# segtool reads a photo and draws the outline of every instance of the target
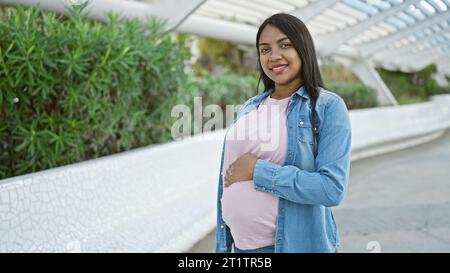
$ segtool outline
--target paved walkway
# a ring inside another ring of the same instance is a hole
[[[341,240],[340,252],[450,252],[450,131],[438,139],[429,143],[405,150],[365,159],[352,163],[348,193],[342,204],[334,210]],[[214,231],[192,248],[189,252],[213,252],[215,240]]]

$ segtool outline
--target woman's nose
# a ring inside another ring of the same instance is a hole
[[[277,61],[281,59],[281,56],[278,54],[271,54],[269,60],[272,61]]]
[[[270,54],[269,59],[271,61],[277,61],[281,59],[281,54],[277,51],[279,50],[272,50]]]

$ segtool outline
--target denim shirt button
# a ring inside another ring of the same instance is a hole
[[[222,225],[219,227],[222,229],[225,227]]]

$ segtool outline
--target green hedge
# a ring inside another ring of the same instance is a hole
[[[111,15],[107,23],[95,22],[81,16],[81,8],[75,8],[70,17],[62,16],[33,9],[4,10],[0,21],[0,178],[12,176],[90,159],[157,142],[170,140],[170,110],[185,79],[183,72],[183,50],[171,35],[161,32],[162,23],[155,20],[144,26],[135,20],[126,21]]]
[[[207,74],[203,76],[189,76],[187,83],[183,91],[179,94],[178,103],[186,105],[190,107],[192,113],[194,113],[193,107],[194,101],[194,97],[202,97],[203,110],[208,105],[218,105],[222,109],[223,117],[222,126],[230,125],[231,120],[226,120],[226,105],[232,105],[237,106],[242,104],[251,97],[257,94],[256,85],[257,87],[258,76],[255,74],[250,74],[246,76],[226,71],[222,74]],[[203,120],[203,124],[209,120],[211,120],[211,117],[205,117]],[[262,82],[260,86],[262,89]]]
[[[440,87],[434,79],[432,78],[433,74],[437,73],[437,66],[434,64],[430,64],[421,70],[414,73],[405,73],[398,71],[391,71],[380,68],[378,71],[380,75],[400,104],[416,103],[420,102],[427,101],[430,96],[449,92],[449,87]]]
[[[255,95],[258,75],[254,73],[243,75],[227,72],[220,75],[206,74],[200,77],[184,75],[184,64],[187,53],[183,36],[176,38],[171,34],[162,32],[162,23],[155,20],[144,26],[135,20],[123,20],[111,14],[107,23],[92,21],[80,15],[83,8],[75,8],[70,16],[63,16],[34,9],[1,9],[0,27],[0,179],[95,158],[143,146],[172,140],[171,126],[178,117],[170,117],[172,107],[177,104],[187,105],[193,110],[194,96],[202,96],[204,106],[216,103],[225,110],[226,105],[238,105]],[[333,84],[326,87],[340,94],[346,101],[349,108],[375,106],[369,90],[356,84]]]
[[[341,96],[344,100],[349,110],[350,109],[375,107],[378,105],[376,91],[371,88],[366,86],[362,84],[349,82],[328,82],[325,87]]]
[[[243,76],[235,73],[225,72],[225,73],[218,75],[209,74],[204,76],[199,77],[193,76],[189,77],[186,90],[179,102],[189,103],[193,96],[202,96],[204,104],[218,104],[223,108],[227,105],[241,104],[251,97],[257,94],[256,88],[258,80],[258,76],[254,75]],[[263,88],[262,81],[259,88]]]

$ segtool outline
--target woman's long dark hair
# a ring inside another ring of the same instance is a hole
[[[258,54],[258,63],[260,71],[260,76],[257,89],[262,78],[266,90],[275,87],[274,83],[264,72],[261,65],[260,60],[259,41],[262,30],[268,25],[271,25],[277,28],[288,37],[296,50],[301,60],[301,69],[299,75],[301,78],[306,91],[310,99],[312,116],[313,130],[316,131],[316,118],[315,107],[319,94],[318,87],[324,87],[317,59],[313,40],[305,24],[301,20],[294,16],[283,13],[279,13],[271,16],[264,21],[259,28],[256,37],[256,46]]]

